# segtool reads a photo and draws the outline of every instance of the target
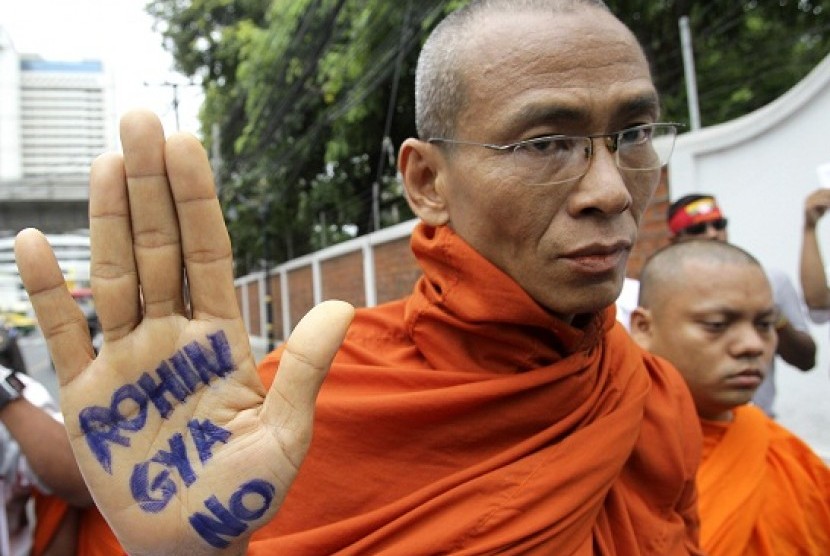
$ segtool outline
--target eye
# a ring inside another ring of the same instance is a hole
[[[584,145],[579,145],[581,140],[563,136],[545,136],[528,140],[521,142],[516,145],[516,150],[528,153],[532,155],[557,156],[569,154],[581,146],[584,148]]]
[[[767,333],[772,331],[775,327],[776,321],[773,319],[764,319],[756,322],[756,327],[759,331]]]
[[[700,324],[703,329],[707,332],[712,333],[720,333],[725,331],[729,324],[727,321],[715,320],[709,320],[707,321],[701,321]]]
[[[619,134],[619,140],[620,144],[628,146],[639,145],[650,142],[654,131],[652,125],[644,125],[642,126],[637,126],[623,130]]]

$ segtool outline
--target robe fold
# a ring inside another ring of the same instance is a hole
[[[91,507],[80,510],[73,509],[63,500],[55,496],[36,493],[35,502],[36,524],[32,556],[41,556],[53,540],[64,518],[72,511],[80,511],[77,534],[76,551],[76,556],[121,556],[126,554],[120,545],[105,519],[95,507]]]
[[[36,520],[32,550],[32,556],[41,556],[51,543],[69,509],[68,505],[64,500],[52,495],[48,495],[35,491],[34,495],[35,507],[35,518]]]
[[[358,312],[319,396],[312,446],[278,516],[254,535],[247,554],[327,555],[332,554],[500,554],[585,554],[652,555],[698,554],[695,476],[700,454],[701,432],[688,390],[674,368],[641,350],[615,321],[613,307],[592,317],[582,330],[569,326],[535,303],[517,284],[446,227],[418,226],[411,243],[424,274],[408,298]],[[278,349],[263,361],[259,370],[266,386],[272,382],[281,353]]]
[[[733,556],[748,555],[769,556],[786,555],[817,556],[830,554],[830,470],[805,443],[753,406],[743,406],[735,409],[733,422],[702,421],[704,437],[703,461],[698,473],[699,509],[701,520],[701,544],[710,556]]]
[[[78,532],[78,556],[121,556],[126,554],[103,516],[96,507],[84,509],[81,515]]]

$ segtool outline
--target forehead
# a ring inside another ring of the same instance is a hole
[[[771,310],[774,303],[770,286],[763,270],[756,265],[710,261],[690,260],[682,263],[682,270],[674,283],[668,284],[661,299],[661,303],[683,313],[724,312],[753,313]]]
[[[647,62],[639,45],[629,30],[610,13],[596,8],[587,8],[575,12],[555,13],[533,11],[529,12],[484,14],[474,23],[462,57],[466,102],[460,117],[479,118],[483,112],[496,126],[518,119],[541,117],[569,120],[589,126],[601,126],[609,118],[627,116],[619,113],[645,111],[657,116],[657,98]]]

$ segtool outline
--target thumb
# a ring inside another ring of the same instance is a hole
[[[287,341],[274,382],[265,400],[264,417],[269,423],[298,432],[311,425],[317,395],[333,359],[343,340],[354,315],[354,308],[344,301],[326,301],[316,306],[303,317]]]

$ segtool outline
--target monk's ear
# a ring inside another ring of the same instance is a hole
[[[653,336],[653,321],[651,311],[642,307],[637,307],[632,312],[630,316],[630,335],[643,349],[650,350]]]
[[[445,225],[449,220],[449,214],[447,202],[444,193],[444,173],[445,161],[437,147],[421,140],[409,138],[401,146],[398,158],[398,167],[402,177],[408,202],[414,213],[427,224],[433,226]]]

